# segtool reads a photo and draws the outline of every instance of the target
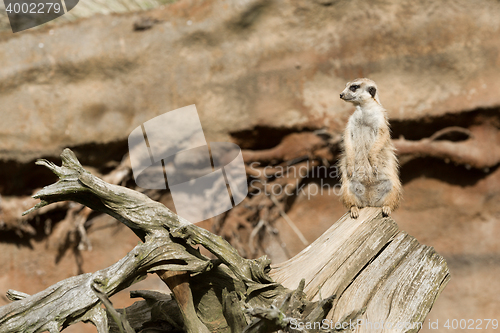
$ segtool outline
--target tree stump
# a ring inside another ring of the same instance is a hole
[[[270,274],[273,279],[289,289],[298,284],[299,279],[304,278],[306,282],[304,290],[309,301],[319,300],[320,295],[336,295],[333,307],[326,318],[334,323],[359,322],[360,326],[356,332],[381,332],[392,328],[391,332],[414,332],[418,331],[431,307],[449,280],[450,276],[445,260],[430,247],[418,243],[415,238],[400,230],[391,218],[382,216],[381,208],[363,208],[358,219],[352,219],[347,213],[312,244],[291,259],[274,267]],[[402,326],[400,331],[397,326]]]

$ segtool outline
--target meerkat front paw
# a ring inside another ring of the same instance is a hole
[[[392,211],[390,207],[388,206],[383,206],[382,209],[383,216],[385,216],[386,217],[390,215]]]
[[[356,219],[359,217],[359,208],[356,206],[352,206],[350,209],[350,214],[351,218]]]

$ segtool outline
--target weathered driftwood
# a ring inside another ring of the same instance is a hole
[[[383,218],[376,208],[363,209],[357,221],[345,216],[337,222],[315,242],[297,256],[271,270],[267,259],[248,260],[243,258],[222,238],[187,222],[162,205],[135,191],[107,183],[85,171],[70,150],[65,150],[61,156],[63,163],[60,167],[46,161],[38,161],[60,176],[58,182],[43,189],[34,196],[42,200],[34,209],[59,201],[72,200],[115,217],[133,230],[144,242],[135,247],[128,255],[114,265],[92,274],[84,274],[64,280],[33,296],[9,290],[8,297],[15,302],[0,308],[0,332],[53,332],[79,321],[92,321],[100,332],[140,331],[147,328],[155,328],[164,332],[183,330],[187,332],[273,332],[280,329],[289,332],[314,332],[349,331],[357,327],[358,331],[382,332],[392,325],[391,332],[416,332],[437,297],[450,277],[444,260],[433,249],[419,244],[415,239],[400,231],[390,218]],[[174,297],[149,291],[134,292],[132,296],[145,298],[125,310],[111,311],[111,321],[101,305],[101,301],[112,295],[153,272],[158,274],[169,286]],[[218,258],[210,261],[192,246],[201,244]]]
[[[378,332],[377,325],[388,327],[392,325],[418,327],[424,320],[431,307],[449,279],[449,272],[445,260],[430,247],[419,244],[417,240],[403,231],[398,230],[396,223],[390,218],[383,218],[378,208],[364,208],[358,219],[351,219],[347,213],[319,238],[295,257],[274,267],[270,274],[273,279],[287,288],[297,284],[299,276],[307,281],[304,290],[309,300],[317,300],[320,295],[336,295],[332,310],[326,318],[334,323],[348,321],[362,323],[356,332]],[[414,332],[415,330],[397,330],[393,330]]]

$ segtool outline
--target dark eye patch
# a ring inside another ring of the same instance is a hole
[[[354,92],[361,87],[359,86],[361,85],[352,85],[348,88],[353,92]]]

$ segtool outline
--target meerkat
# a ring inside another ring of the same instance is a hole
[[[355,105],[355,110],[349,119],[344,133],[343,144],[343,152],[340,160],[341,184],[341,199],[346,208],[350,209],[350,216],[356,219],[359,215],[359,209],[367,206],[376,207],[381,207],[384,216],[390,215],[398,206],[402,193],[401,183],[399,177],[399,166],[390,135],[387,112],[381,104],[379,99],[377,86],[374,81],[364,78],[348,82],[340,95],[340,98]]]

